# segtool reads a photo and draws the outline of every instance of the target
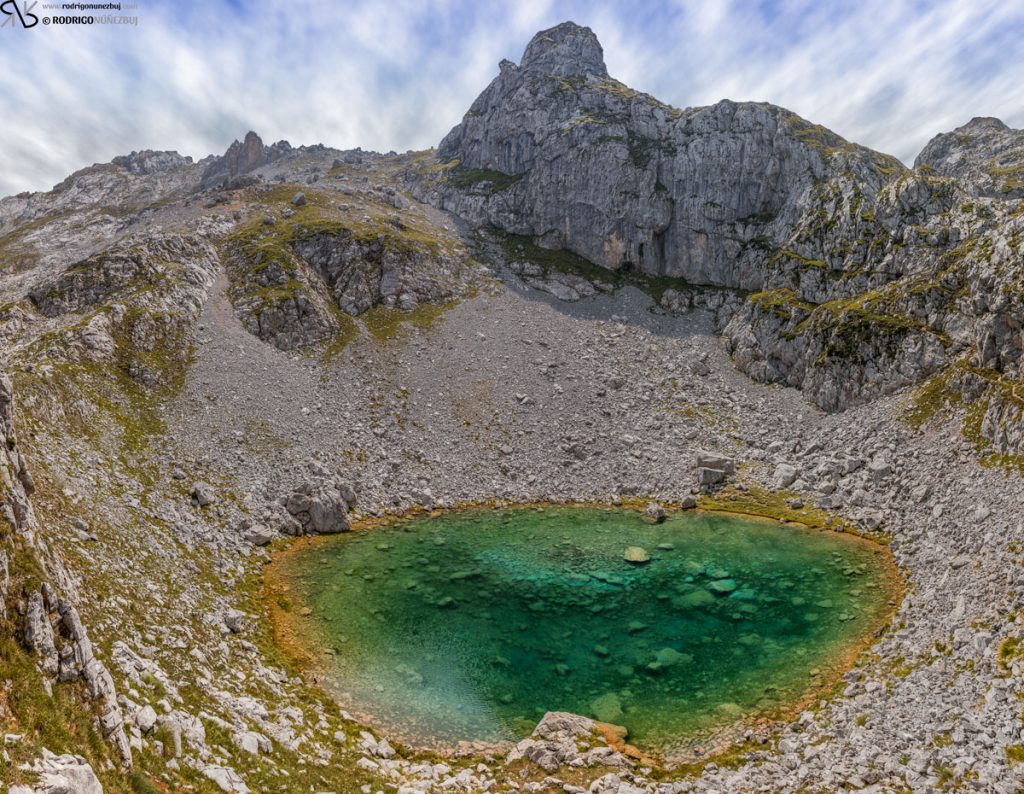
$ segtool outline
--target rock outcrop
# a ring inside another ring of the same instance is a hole
[[[998,198],[1024,198],[1024,130],[1012,130],[999,119],[990,117],[977,117],[951,132],[937,135],[926,146],[915,160],[915,168],[955,179],[959,187],[974,195]]]
[[[256,196],[266,202],[267,215],[228,237],[221,248],[231,284],[228,294],[239,318],[251,333],[285,351],[322,342],[338,333],[346,316],[358,316],[377,306],[409,313],[424,304],[445,302],[466,292],[466,256],[445,231],[422,219],[395,214],[393,205],[383,212],[376,200],[361,205],[375,215],[342,214],[327,204],[324,196],[311,190],[304,192],[301,204],[270,193]]]
[[[165,151],[143,150],[123,156],[116,157],[111,161],[113,165],[123,168],[131,174],[148,176],[186,166],[192,163],[192,157],[183,156],[175,151]]]
[[[270,505],[264,516],[266,523],[279,532],[289,535],[320,534],[334,534],[348,531],[352,525],[348,513],[356,505],[356,493],[350,484],[338,474],[332,474],[314,461],[308,465],[308,476],[292,488],[290,492]],[[261,525],[265,533],[269,528]]]
[[[292,151],[291,145],[286,141],[280,141],[271,145],[265,145],[259,135],[253,131],[249,131],[241,142],[235,140],[221,157],[217,158],[207,166],[202,175],[201,184],[203,188],[226,186],[231,186],[234,180],[274,161],[278,160]]]
[[[103,788],[90,765],[80,756],[68,754],[57,755],[44,748],[41,757],[26,769],[38,777],[37,781],[32,785],[16,785],[10,788],[10,794],[103,794]]]
[[[636,764],[607,744],[600,729],[602,724],[583,716],[565,712],[547,712],[529,737],[522,740],[509,752],[506,761],[511,762],[524,758],[551,773],[563,767],[581,767],[598,766],[631,768]]]
[[[880,190],[871,205],[852,206],[843,198],[806,235],[849,248],[865,238],[862,222],[867,214],[875,231],[860,271],[832,270],[828,260],[802,261],[792,270],[773,269],[766,289],[749,297],[726,329],[728,347],[739,369],[756,379],[798,386],[822,408],[835,412],[926,381],[915,401],[916,422],[945,410],[970,406],[964,432],[980,449],[1014,455],[1024,453],[1021,403],[1015,391],[1022,351],[1021,322],[1024,300],[1019,286],[1024,258],[1024,227],[1019,198],[991,182],[993,160],[1023,134],[985,118],[960,129],[979,131],[976,138],[956,132],[934,139],[919,159],[915,171]],[[809,250],[792,244],[785,254],[807,256]]]
[[[499,74],[439,146],[438,158],[449,166],[446,175],[432,185],[434,201],[474,221],[489,223],[509,233],[534,235],[545,247],[568,249],[605,268],[686,279],[690,283],[754,290],[763,289],[770,254],[785,243],[797,226],[820,207],[812,194],[823,185],[846,186],[869,197],[906,170],[896,159],[849,143],[837,135],[774,105],[725,101],[709,107],[679,110],[633,90],[608,76],[600,45],[590,29],[567,23],[537,34],[526,49],[520,66],[503,60]]]

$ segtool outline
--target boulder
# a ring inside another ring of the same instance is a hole
[[[58,655],[55,644],[53,628],[41,591],[35,591],[30,596],[24,622],[24,641],[26,646],[40,658],[40,667],[44,673],[55,676],[58,671]]]
[[[776,488],[784,488],[788,487],[794,483],[798,476],[797,468],[789,464],[779,464],[776,469],[773,476],[773,482]]]
[[[300,523],[305,533],[312,534],[332,534],[348,531],[351,527],[348,511],[355,501],[355,494],[351,487],[336,477],[325,477],[321,476],[308,480],[297,487],[284,501],[284,506],[288,513]]]
[[[735,463],[731,458],[715,453],[703,451],[697,453],[696,458],[696,466],[699,468],[704,468],[721,471],[726,475],[731,475],[735,474]]]
[[[136,725],[143,734],[147,734],[155,728],[157,720],[157,715],[152,706],[146,705],[137,712],[134,719]]]
[[[193,484],[191,491],[192,500],[200,507],[205,507],[214,503],[217,501],[217,496],[216,491],[213,486],[203,481],[199,481]]]
[[[215,783],[222,791],[234,794],[248,794],[249,788],[235,770],[229,767],[214,765],[210,765],[202,768],[202,774]]]
[[[278,534],[276,531],[263,524],[257,523],[249,527],[243,531],[243,538],[249,543],[256,546],[264,546],[269,544]]]
[[[727,477],[735,474],[735,464],[732,459],[718,454],[703,451],[697,453],[695,463],[697,484],[703,488],[724,482]]]
[[[223,620],[224,625],[232,634],[238,634],[243,632],[247,626],[247,620],[246,616],[243,612],[233,609],[229,609],[224,613]]]
[[[42,757],[26,768],[39,776],[32,785],[18,785],[10,788],[10,794],[103,794],[103,788],[88,762],[80,756],[67,754],[63,755],[56,755],[44,748],[42,752]]]

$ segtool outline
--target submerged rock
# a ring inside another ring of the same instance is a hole
[[[591,711],[600,722],[609,723],[617,723],[623,716],[623,712],[622,703],[618,695],[614,693],[608,693],[590,702]]]
[[[715,603],[715,597],[709,592],[703,589],[699,589],[677,597],[672,600],[673,606],[678,609],[687,609],[705,606]]]
[[[689,654],[682,653],[670,647],[666,647],[658,651],[655,655],[654,661],[647,665],[647,670],[654,672],[659,672],[664,669],[680,664],[689,663],[693,661],[693,657]]]
[[[650,561],[650,554],[644,549],[640,547],[632,546],[626,548],[623,554],[623,558],[627,561],[636,564],[644,564]]]
[[[647,505],[644,512],[646,518],[649,522],[657,524],[663,523],[666,519],[667,514],[664,508],[659,504],[652,502]]]

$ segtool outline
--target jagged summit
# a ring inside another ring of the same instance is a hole
[[[531,39],[524,52],[521,62],[521,68],[541,71],[564,77],[593,75],[606,78],[608,74],[604,61],[603,50],[597,37],[590,28],[568,21],[538,33]]]
[[[260,167],[281,158],[293,149],[287,141],[281,141],[269,146],[265,145],[259,135],[253,131],[249,131],[242,142],[235,140],[228,148],[223,156],[213,161],[203,173],[201,183],[203,188],[227,183]]]
[[[143,150],[113,158],[112,164],[122,167],[130,173],[138,175],[146,175],[164,172],[193,163],[190,156],[182,156],[176,151],[165,151]]]
[[[462,183],[478,179],[505,186],[487,194],[470,196],[463,211],[507,231],[537,235],[550,248],[565,248],[608,270],[682,278],[696,284],[755,290],[765,285],[764,252],[783,245],[804,219],[807,195],[824,202],[831,194],[819,187],[830,181],[837,195],[843,192],[838,179],[855,179],[858,191],[869,196],[906,169],[894,158],[859,147],[785,109],[762,103],[723,101],[705,108],[680,110],[608,77],[599,41],[590,29],[568,22],[534,35],[518,68],[507,63],[438,147],[438,158],[460,170]],[[823,254],[807,252],[808,258],[817,262]],[[455,195],[452,207],[464,200]]]

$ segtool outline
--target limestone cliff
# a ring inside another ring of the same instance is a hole
[[[498,75],[439,146],[438,158],[448,165],[447,179],[438,184],[435,201],[475,221],[490,223],[507,232],[535,235],[545,247],[566,248],[606,268],[682,278],[691,283],[757,290],[765,285],[768,254],[783,245],[808,215],[819,210],[824,185],[836,192],[856,191],[869,199],[906,169],[894,158],[860,147],[781,108],[767,104],[724,101],[709,107],[678,110],[609,78],[598,41],[589,29],[567,22],[537,34],[526,48],[520,66],[503,60]]]
[[[1024,134],[995,119],[977,119],[930,142],[910,171],[894,158],[850,143],[832,132],[773,105],[724,101],[708,107],[679,110],[629,88],[608,76],[600,44],[590,29],[567,22],[535,35],[518,65],[502,60],[499,73],[439,146],[437,168],[419,180],[420,195],[476,223],[532,238],[545,248],[566,249],[606,269],[674,279],[684,287],[727,287],[749,294],[724,333],[738,368],[756,379],[798,386],[823,409],[838,411],[935,377],[940,408],[967,401],[981,414],[970,434],[980,447],[1013,454],[1024,453],[1023,406],[1013,389],[1020,353],[1021,197],[1024,192]],[[678,307],[675,290],[663,293],[662,306]],[[981,394],[988,408],[980,411],[974,402]]]

